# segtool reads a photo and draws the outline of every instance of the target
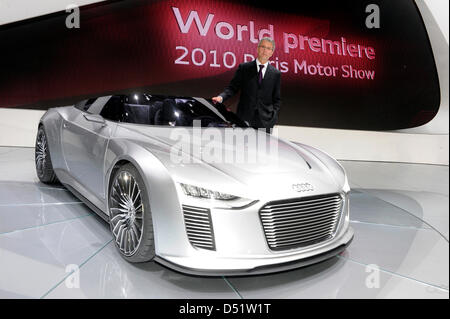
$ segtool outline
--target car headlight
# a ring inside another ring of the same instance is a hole
[[[246,207],[258,201],[256,201],[217,191],[204,188],[188,184],[183,183],[179,183],[182,193],[186,196],[185,199],[187,202],[192,201],[196,201],[195,204],[215,208],[231,209],[242,208]]]
[[[237,199],[238,197],[236,196],[207,189],[187,184],[180,183],[182,189],[185,195],[196,197],[207,198],[211,199],[224,200],[228,200]]]

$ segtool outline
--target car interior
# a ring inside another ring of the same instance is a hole
[[[154,96],[147,94],[136,94],[132,95],[113,95],[104,106],[100,114],[106,119],[112,121],[139,124],[166,126],[191,126],[194,120],[200,120],[202,126],[231,126],[229,122],[225,122],[212,111],[199,102],[192,98],[183,98],[163,96]],[[216,105],[217,109],[228,120],[241,126],[241,122],[233,113],[228,111],[223,105]]]

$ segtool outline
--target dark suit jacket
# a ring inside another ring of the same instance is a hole
[[[249,122],[252,127],[259,127],[272,128],[278,120],[278,114],[281,104],[280,92],[281,78],[281,72],[274,67],[269,63],[264,77],[261,86],[258,83],[258,75],[256,61],[249,62],[240,64],[233,78],[230,83],[220,95],[224,101],[241,91],[240,100],[237,109],[237,115],[243,120]]]

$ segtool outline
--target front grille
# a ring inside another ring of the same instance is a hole
[[[209,209],[198,207],[183,205],[182,207],[183,209],[184,219],[188,238],[191,244],[195,247],[204,249],[215,250],[215,244],[214,235],[210,211]]]
[[[333,236],[340,218],[343,204],[343,199],[341,195],[337,194],[331,194],[317,196],[270,202],[260,209],[260,216],[269,247],[273,250],[282,250],[296,248],[310,245],[324,241]]]

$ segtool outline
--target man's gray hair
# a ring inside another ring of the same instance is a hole
[[[271,42],[273,50],[274,52],[275,48],[275,42],[272,38],[268,37],[265,37],[261,38],[258,44],[258,48],[261,45],[262,41],[267,41]]]

